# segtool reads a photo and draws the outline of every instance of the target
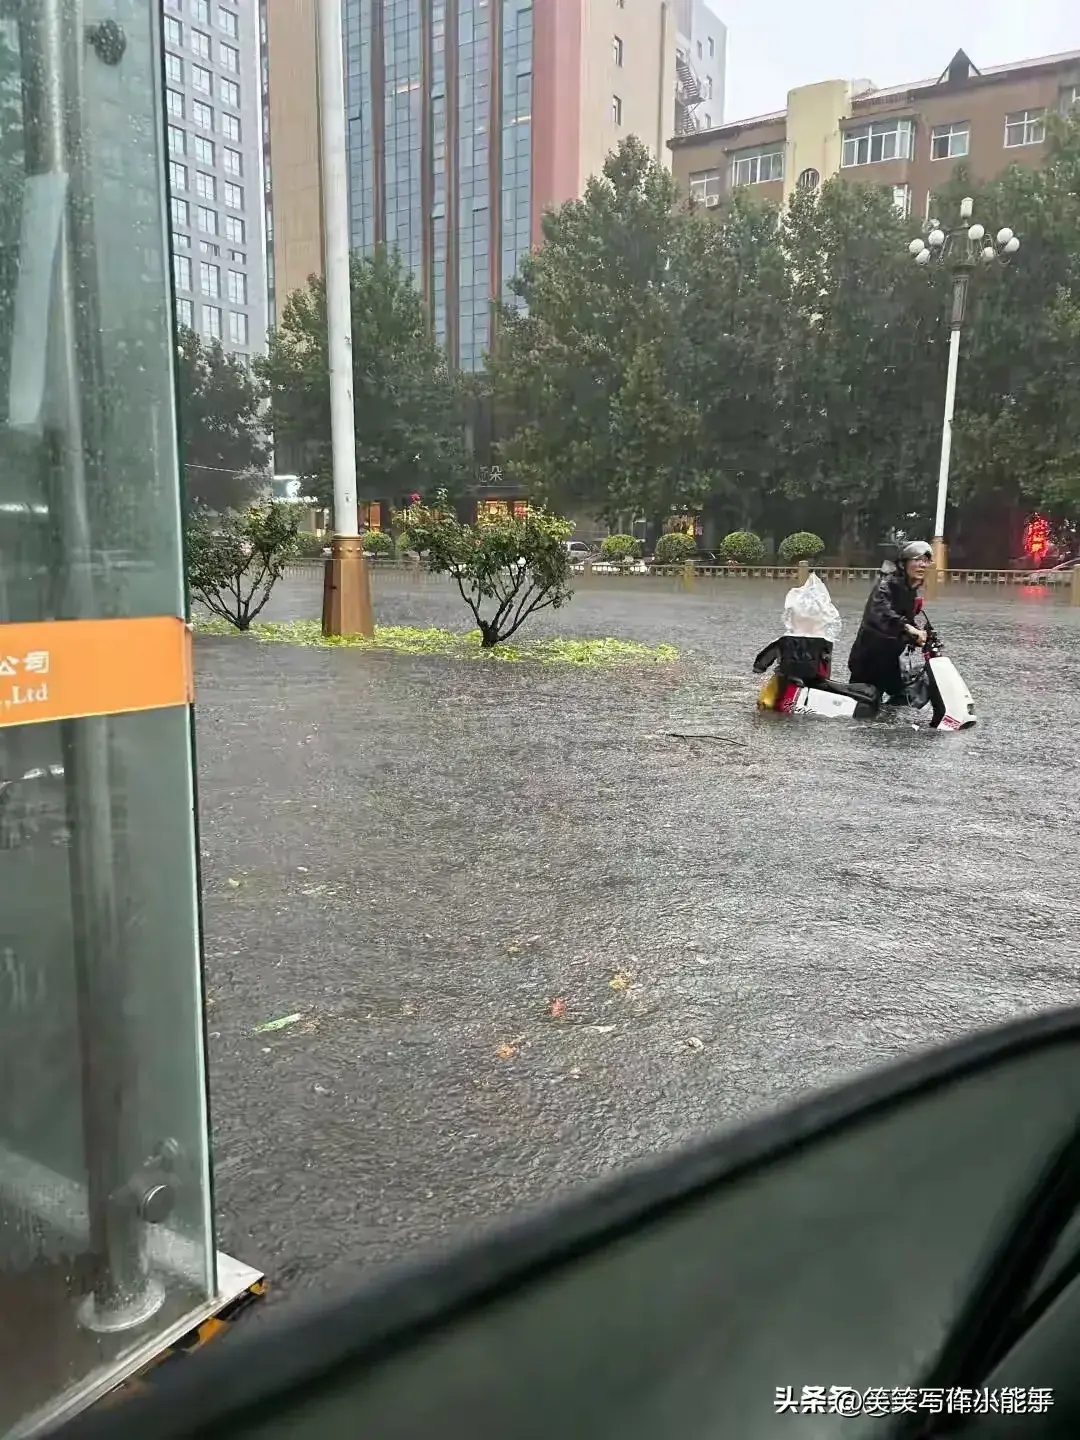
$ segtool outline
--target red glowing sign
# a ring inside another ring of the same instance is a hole
[[[1023,539],[1024,553],[1031,557],[1036,562],[1041,561],[1046,555],[1050,547],[1050,523],[1043,515],[1034,515],[1025,528]]]

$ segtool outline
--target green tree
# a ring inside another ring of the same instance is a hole
[[[510,638],[532,614],[545,608],[560,608],[569,598],[570,559],[566,544],[572,533],[572,523],[538,508],[531,510],[522,518],[504,514],[470,524],[459,521],[453,513],[448,496],[443,491],[433,508],[422,504],[411,506],[402,518],[410,548],[420,554],[428,571],[451,576],[480,629],[482,647],[489,649]]]
[[[887,528],[912,511],[928,512],[941,420],[941,369],[946,352],[943,277],[926,275],[913,264],[907,249],[913,227],[899,215],[888,191],[833,178],[816,194],[797,190],[781,220],[780,238],[788,276],[788,327],[778,374],[777,415],[778,477],[787,496],[811,504],[805,519],[837,539],[840,549],[871,549]]]
[[[352,327],[357,470],[359,494],[373,498],[460,491],[467,477],[462,391],[428,329],[419,295],[399,256],[378,251],[370,256],[353,255],[351,265]],[[297,447],[305,480],[325,505],[332,502],[332,478],[325,284],[313,276],[305,289],[296,292],[287,300],[279,326],[270,334],[268,352],[255,366],[269,387],[275,437]]]
[[[1080,255],[1080,118],[1051,120],[1051,154],[1043,170],[1013,167],[983,187],[967,186],[975,201],[975,215],[992,233],[1007,223],[1022,237],[1015,263],[1003,268],[995,266],[975,276],[960,362],[950,498],[959,507],[961,524],[970,533],[975,526],[981,549],[998,548],[998,559],[1016,543],[1023,512],[1036,507],[1069,521],[1080,519]]]
[[[677,194],[671,176],[633,136],[608,157],[601,174],[589,180],[583,199],[568,202],[544,217],[542,248],[525,259],[510,288],[526,308],[506,307],[489,368],[496,404],[517,421],[511,438],[503,443],[501,459],[531,494],[561,508],[575,506],[611,520],[624,513],[658,516],[699,504],[710,484],[701,464],[699,416],[683,400],[678,384],[677,354],[683,342],[677,322],[686,290],[679,269]]]
[[[218,512],[243,508],[264,481],[269,448],[262,422],[266,388],[239,360],[226,353],[216,339],[206,346],[190,328],[179,327],[177,342],[177,379],[183,460],[188,495],[194,505]]]
[[[288,561],[297,553],[298,516],[294,506],[272,503],[243,512],[226,514],[216,523],[204,512],[193,515],[187,531],[187,576],[194,597],[215,615],[242,631],[247,630],[266,604]]]

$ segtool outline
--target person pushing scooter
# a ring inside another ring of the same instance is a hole
[[[885,560],[868,600],[848,659],[851,683],[874,685],[892,706],[907,704],[905,684],[900,665],[900,657],[908,646],[925,646],[928,634],[928,621],[921,611],[922,603],[919,592],[932,559],[932,548],[926,541],[911,541],[900,545],[896,561]]]

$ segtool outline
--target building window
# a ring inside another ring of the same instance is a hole
[[[194,123],[202,128],[212,130],[214,126],[214,112],[212,107],[200,101],[193,101],[192,116]]]
[[[1077,106],[1080,101],[1080,85],[1072,85],[1064,88],[1062,92],[1062,107],[1066,112]]]
[[[245,305],[247,301],[247,276],[242,272],[231,270],[228,273],[228,300],[235,305]]]
[[[241,132],[240,117],[229,114],[222,114],[222,132],[226,139],[239,143],[241,138]]]
[[[220,256],[220,246],[206,241],[200,241],[199,249],[202,254],[210,256]]]
[[[708,49],[710,58],[715,57],[715,42],[714,38],[710,36],[708,40]]]
[[[174,155],[184,155],[186,151],[186,132],[179,127],[170,124],[167,131],[169,152]]]
[[[171,236],[173,249],[190,249],[190,236],[180,232],[174,231]]]
[[[215,299],[220,296],[220,271],[219,266],[205,262],[200,262],[200,288],[203,295]]]
[[[242,175],[242,153],[229,147],[225,147],[223,157],[224,168],[227,173],[237,176]]]
[[[698,59],[703,58],[703,46],[700,40],[696,42],[696,48]]]
[[[613,62],[616,67],[623,67],[623,56],[624,52],[622,39],[617,35],[613,37],[612,50]]]
[[[247,314],[230,311],[228,315],[229,337],[231,343],[247,345],[249,336],[248,319]]]
[[[908,218],[910,212],[911,194],[910,187],[907,183],[891,186],[893,205],[902,218]]]
[[[892,119],[872,123],[844,132],[841,163],[843,168],[881,162],[894,159],[911,159],[913,154],[914,124],[911,119]]]
[[[1006,117],[1005,137],[1004,144],[1007,149],[1042,143],[1045,139],[1045,107],[1012,113]]]
[[[799,175],[796,183],[799,189],[811,191],[816,191],[820,188],[821,179],[820,172],[813,168],[807,168]]]
[[[233,39],[238,38],[238,18],[235,12],[222,8],[218,8],[218,23],[221,29]]]
[[[170,200],[171,217],[173,225],[188,226],[190,222],[188,202],[174,195]]]
[[[168,81],[182,85],[184,81],[184,69],[182,57],[172,53],[166,53],[165,60],[166,77]]]
[[[616,95],[612,97],[611,108],[611,118],[614,125],[621,126],[623,109],[621,98]]]
[[[935,126],[931,132],[931,160],[962,158],[968,155],[970,146],[970,125],[967,121]]]
[[[208,24],[210,20],[209,4],[209,0],[192,0],[192,14],[197,21]]]
[[[192,287],[192,263],[190,257],[183,255],[173,255],[173,263],[174,281],[177,288],[190,291]]]
[[[183,46],[183,28],[181,22],[170,16],[164,18],[164,36],[166,44],[177,46]]]
[[[240,264],[246,264],[246,254],[241,251],[229,250],[229,261]]]
[[[225,238],[236,244],[245,244],[245,225],[242,219],[232,216],[225,216]]]
[[[229,208],[241,210],[244,208],[244,201],[243,190],[241,186],[231,182],[225,182],[224,189],[224,202]]]
[[[711,199],[718,200],[721,194],[721,175],[719,169],[712,169],[691,173],[689,180],[689,193],[692,200],[701,203],[706,203]]]
[[[703,119],[705,129],[710,129],[712,126],[712,117],[710,112],[704,112]]]
[[[169,114],[176,118],[183,118],[185,113],[184,102],[184,97],[182,93],[173,89],[169,88],[166,93],[167,101],[167,109]]]
[[[780,180],[784,179],[784,163],[785,153],[783,149],[764,149],[738,153],[733,157],[732,186],[741,186]]]
[[[191,48],[198,57],[210,61],[212,56],[211,43],[211,37],[205,32],[193,30],[191,36]]]
[[[239,74],[240,64],[239,49],[224,42],[219,42],[219,57],[223,68],[231,73]]]
[[[240,92],[238,83],[225,79],[219,79],[219,98],[226,104],[236,109],[240,108]]]
[[[215,162],[215,146],[213,141],[201,136],[193,136],[192,152],[194,157],[201,165],[213,166]]]
[[[188,171],[186,165],[176,161],[171,161],[169,167],[170,186],[173,191],[186,191],[188,187]]]
[[[192,88],[204,94],[212,94],[212,72],[203,66],[192,64]]]
[[[203,334],[211,339],[220,341],[222,334],[222,312],[219,306],[206,305],[202,306],[203,321]]]
[[[217,202],[217,185],[216,178],[212,175],[197,171],[196,178],[196,192],[201,199]]]
[[[176,314],[178,324],[189,329],[193,328],[193,302],[186,298],[178,298],[176,302]]]
[[[200,206],[197,211],[198,219],[198,228],[205,233],[214,235],[218,234],[218,221],[217,212],[207,207]]]

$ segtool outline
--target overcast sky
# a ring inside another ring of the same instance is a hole
[[[707,0],[729,29],[724,120],[729,122],[783,108],[789,88],[830,78],[869,79],[879,87],[938,76],[959,47],[965,49],[976,66],[983,67],[1046,54],[1080,49],[1080,0],[941,0],[927,4],[864,0]]]

